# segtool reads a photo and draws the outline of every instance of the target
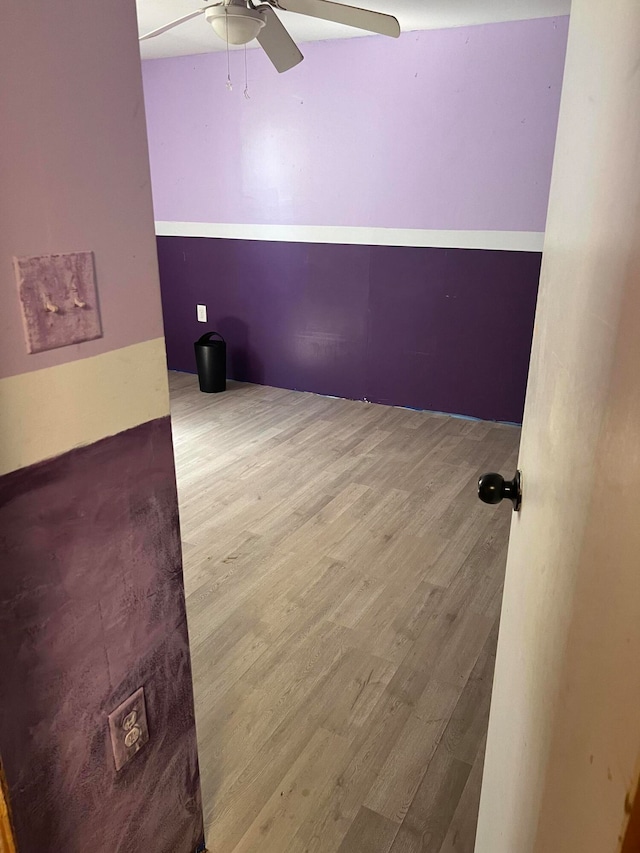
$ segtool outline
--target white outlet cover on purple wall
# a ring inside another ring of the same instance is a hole
[[[103,334],[99,312],[93,255],[91,251],[76,253],[44,255],[30,257],[14,258],[14,266],[22,311],[27,351],[32,354],[100,338]]]
[[[128,761],[136,755],[149,740],[149,734],[144,693],[142,686],[108,715],[108,721],[116,772],[120,770]]]

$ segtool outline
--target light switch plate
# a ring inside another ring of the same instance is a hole
[[[108,716],[109,727],[116,771],[120,770],[131,758],[138,753],[149,740],[149,735],[144,694],[144,689],[140,688],[112,712]]]
[[[37,353],[102,337],[102,329],[98,307],[93,252],[73,253],[14,258],[14,267],[21,304],[27,349],[29,353]]]
[[[197,307],[197,318],[198,322],[207,322],[207,309],[206,305],[198,304]]]

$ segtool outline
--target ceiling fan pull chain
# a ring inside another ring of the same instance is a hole
[[[232,87],[233,89],[230,73],[230,62],[229,39],[228,10],[225,5],[225,20],[226,42],[227,66],[227,82],[226,84],[228,91],[232,91]]]
[[[250,96],[248,88],[248,76],[247,53],[247,47],[245,43],[244,50],[244,56],[245,78],[245,83],[244,96],[246,99],[250,99]]]

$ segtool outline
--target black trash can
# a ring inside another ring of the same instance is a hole
[[[218,393],[226,390],[226,343],[218,332],[209,332],[202,335],[200,339],[194,344],[200,391],[208,393]],[[216,334],[221,340],[212,339]]]

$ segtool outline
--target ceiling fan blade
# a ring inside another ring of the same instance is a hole
[[[400,26],[396,18],[390,15],[333,2],[329,0],[273,0],[277,8],[343,24],[376,33],[397,38],[400,34]]]
[[[210,7],[204,7],[187,15],[181,17],[161,27],[147,33],[140,37],[139,36],[139,41],[146,40],[157,36],[175,27],[204,13],[205,9]]]
[[[258,34],[257,40],[278,72],[282,73],[300,63],[303,59],[302,54],[271,6],[263,5],[257,8],[265,19],[265,25]]]

